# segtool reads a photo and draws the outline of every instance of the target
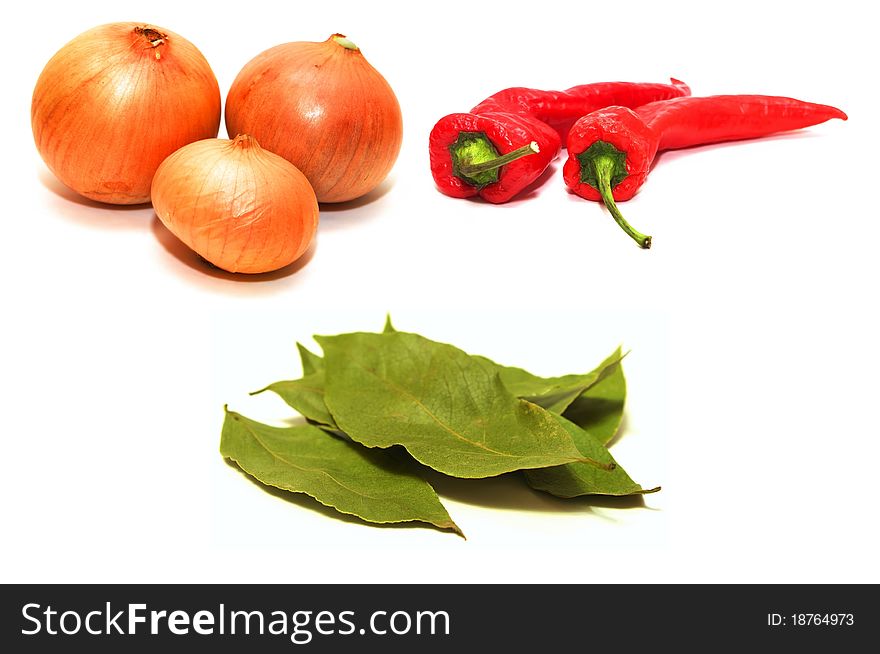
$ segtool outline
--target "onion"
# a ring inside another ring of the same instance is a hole
[[[318,220],[318,207],[314,192],[303,174],[285,159],[261,148],[252,136],[240,135],[233,139],[207,139],[185,146],[166,159],[156,172],[152,186],[153,205],[162,223],[190,248],[214,265],[230,272],[259,273],[276,270],[293,262],[305,252],[315,236]]]
[[[342,202],[362,196],[380,184],[389,173],[399,153],[402,139],[402,119],[397,98],[385,78],[369,64],[357,47],[342,35],[337,34],[322,42],[297,42],[280,45],[261,53],[244,67],[233,83],[226,102],[226,122],[228,134],[247,133],[254,135],[264,147],[282,156],[299,168],[308,178],[320,202]]]
[[[149,202],[152,177],[162,161],[175,150],[193,141],[217,136],[221,109],[219,87],[212,70],[198,49],[185,39],[163,28],[137,23],[113,23],[93,28],[72,40],[52,57],[37,80],[32,103],[32,126],[36,145],[44,161],[61,182],[87,198],[113,204],[133,204]]]

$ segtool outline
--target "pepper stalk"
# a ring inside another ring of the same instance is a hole
[[[652,244],[652,237],[644,234],[632,227],[619,210],[614,199],[612,189],[628,176],[626,168],[626,154],[609,143],[602,141],[596,141],[586,150],[577,156],[581,166],[581,181],[591,185],[598,190],[606,207],[620,227],[643,249],[649,249]]]
[[[461,132],[457,140],[449,148],[453,163],[453,174],[474,186],[481,188],[499,180],[499,169],[503,166],[526,156],[541,152],[538,143],[534,141],[503,155],[499,154],[494,145],[483,132]]]

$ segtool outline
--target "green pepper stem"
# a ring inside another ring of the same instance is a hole
[[[469,177],[481,173],[493,170],[525,156],[540,152],[540,150],[537,142],[533,141],[532,142],[508,153],[477,164],[466,164],[459,167],[459,172],[463,175]]]
[[[642,234],[631,226],[623,216],[617,207],[613,197],[611,186],[611,179],[615,169],[615,164],[613,159],[605,154],[594,158],[592,162],[596,175],[599,190],[605,205],[620,227],[644,249],[650,248],[652,243],[652,237]]]

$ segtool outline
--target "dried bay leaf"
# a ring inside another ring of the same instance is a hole
[[[588,373],[545,378],[537,376],[521,368],[500,365],[484,357],[475,357],[496,366],[502,381],[513,394],[536,404],[555,413],[563,413],[573,401],[620,367],[624,355],[619,347],[613,354],[608,357],[597,367]]]
[[[490,365],[497,369],[505,386],[516,396],[530,401],[556,413],[562,413],[573,400],[606,377],[613,374],[625,356],[620,347],[593,370],[584,374],[572,374],[556,377],[540,377],[521,368],[501,365],[486,357],[471,354],[472,357]],[[397,332],[387,314],[383,333]]]
[[[577,448],[568,431],[548,412],[532,403],[516,398],[502,383],[495,365],[485,359],[470,356],[453,346],[435,342],[415,334],[400,332],[386,332],[381,334],[357,333],[315,338],[324,350],[325,380],[325,403],[340,429],[356,441],[371,447],[401,445],[419,462],[451,476],[470,478],[489,477],[516,470],[559,465],[586,459]]]
[[[323,360],[320,356],[312,352],[299,342],[296,343],[300,357],[304,377],[324,369]]]
[[[614,353],[603,361],[594,371],[581,375],[575,375],[573,379],[561,378],[557,387],[534,396],[524,396],[524,398],[537,403],[551,412],[561,414],[579,397],[621,367],[622,360],[625,355],[619,347]]]
[[[591,433],[598,434],[613,429],[605,442],[613,436],[622,418],[623,401],[626,391],[621,362],[625,355],[619,346],[616,351],[593,370],[584,374],[572,374],[555,377],[540,377],[521,368],[501,365],[483,356],[471,355],[471,357],[497,369],[503,383],[516,396],[556,413],[564,414],[573,403],[579,406],[571,412],[575,423],[585,427],[593,420],[602,420],[610,423],[594,430],[590,423]],[[323,358],[306,348],[298,342],[304,377],[324,368]],[[388,314],[382,333],[397,333]],[[579,402],[585,394],[590,394],[593,401]],[[591,388],[601,385],[602,389],[600,393],[590,393]],[[613,378],[611,383],[603,384],[604,379]],[[617,424],[612,426],[617,409]],[[316,386],[314,380],[306,386]]]
[[[622,365],[618,365],[607,375],[571,402],[562,415],[569,420],[585,429],[601,443],[607,445],[617,433],[622,421],[625,405],[627,387]]]
[[[503,384],[515,395],[555,413],[562,413],[607,443],[614,435],[621,422],[626,391],[621,362],[620,349],[595,370],[589,373],[547,378],[538,377],[522,369],[502,366],[497,366]],[[278,393],[291,406],[311,420],[337,428],[323,401],[324,383],[323,360],[319,358],[322,372],[309,375],[302,379],[274,384],[266,389]],[[607,378],[611,383],[603,383]]]
[[[325,374],[324,370],[319,370],[296,380],[287,380],[276,382],[251,394],[255,395],[267,391],[275,392],[286,403],[310,421],[338,431],[338,427],[324,400],[324,384]]]
[[[303,376],[306,376],[324,369],[323,358],[319,355],[312,352],[302,344],[298,342],[296,344],[300,357]],[[392,323],[390,314],[387,314],[383,329],[383,333],[390,333],[396,331]]]
[[[251,420],[237,413],[227,410],[222,432],[220,450],[223,456],[236,462],[242,470],[265,484],[291,492],[304,493],[342,513],[354,515],[366,521],[377,523],[424,522],[462,534],[450,517],[431,486],[406,465],[382,452],[333,437],[317,427],[310,425],[282,428],[265,425]]]
[[[324,402],[324,365],[323,358],[307,349],[303,344],[297,342],[303,373],[303,377],[299,379],[279,381],[251,394],[255,395],[267,391],[275,392],[283,401],[296,410],[310,422],[323,426],[338,432],[338,428]]]
[[[594,465],[588,465],[581,463],[573,463],[560,466],[523,471],[527,482],[531,487],[559,497],[568,498],[586,495],[603,495],[620,496],[651,493],[661,489],[658,487],[646,490],[632,480],[626,472],[616,463],[605,446],[588,432],[577,425],[556,414],[552,414],[557,421],[570,435],[583,455],[601,463],[610,464],[611,469],[602,469]]]

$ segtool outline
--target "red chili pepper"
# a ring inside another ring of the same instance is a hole
[[[471,110],[471,114],[481,114],[489,111],[528,114],[549,125],[557,131],[563,143],[574,123],[584,115],[607,106],[621,106],[633,108],[655,101],[690,95],[690,89],[685,83],[673,78],[671,84],[616,82],[596,83],[576,86],[564,91],[546,91],[520,87],[508,88],[490,96]]]
[[[559,153],[561,141],[557,133],[547,125],[527,115],[499,112],[489,112],[479,115],[468,113],[452,114],[441,119],[432,130],[429,140],[431,170],[439,189],[446,195],[462,198],[478,195],[493,203],[507,202],[539,177]]]
[[[653,100],[689,94],[689,88],[681,82],[673,80],[672,84],[601,83],[578,86],[562,92],[517,88],[507,89],[492,96],[467,113],[451,114],[438,121],[430,134],[429,147],[431,170],[439,190],[447,195],[460,198],[478,195],[493,203],[507,202],[540,177],[558,153],[569,126],[585,113],[615,103],[624,106],[637,106]]]
[[[602,200],[620,226],[643,248],[650,248],[652,238],[634,230],[622,216],[615,203],[631,199],[645,181],[655,157],[659,151],[727,141],[753,138],[815,125],[834,118],[847,119],[846,113],[836,108],[783,97],[747,95],[697,97],[685,97],[650,103],[634,111],[618,106],[605,108],[582,117],[572,126],[567,142],[569,157],[563,168],[564,183],[576,194],[590,200]]]

